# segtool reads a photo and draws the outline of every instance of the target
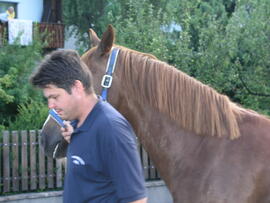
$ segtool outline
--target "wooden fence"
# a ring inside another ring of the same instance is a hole
[[[48,35],[44,37],[43,41],[47,40],[48,44],[46,47],[43,48],[57,49],[55,48],[63,48],[64,46],[64,24],[56,23],[39,23],[37,24],[39,32],[39,33],[43,33],[46,32],[47,34]]]
[[[65,171],[65,163],[64,159],[56,160],[46,157],[39,146],[40,140],[40,130],[31,130],[29,131],[3,131],[0,135],[0,195],[12,193],[39,191],[62,189]],[[138,148],[140,153],[146,181],[147,180],[153,180],[160,179],[157,171],[143,148],[138,143]]]
[[[42,40],[43,42],[47,41],[47,45],[44,47],[42,48],[54,49],[59,48],[63,48],[64,46],[64,31],[65,27],[64,24],[58,23],[46,23],[40,22],[42,23],[33,23],[33,28],[34,30],[36,25],[37,26],[39,35],[40,34],[44,34],[46,35],[42,35]],[[0,26],[0,48],[3,43],[4,39],[7,40],[8,38],[8,24],[6,23],[1,25]],[[35,33],[36,32],[33,32],[33,38]]]

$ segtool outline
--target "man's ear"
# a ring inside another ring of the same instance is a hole
[[[84,91],[84,87],[81,81],[77,80],[76,79],[72,87],[73,91],[79,92],[83,92]]]
[[[97,46],[100,42],[100,40],[97,35],[93,29],[89,29],[89,33],[90,43],[90,47],[93,47]]]
[[[103,55],[109,52],[111,49],[113,45],[114,41],[114,30],[112,25],[108,25],[107,29],[103,34],[102,38],[99,44],[98,45],[98,50],[101,55]]]

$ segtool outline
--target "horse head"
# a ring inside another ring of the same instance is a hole
[[[106,73],[106,69],[109,57],[113,48],[117,47],[114,43],[114,36],[115,36],[113,28],[110,24],[107,29],[103,34],[101,40],[97,35],[92,29],[89,29],[90,43],[92,48],[83,54],[81,58],[88,67],[92,73],[93,77],[93,83],[94,89],[97,94],[101,94],[102,88],[101,81]],[[121,86],[120,73],[118,73],[122,71],[117,68],[123,66],[119,65],[122,60],[117,60],[116,62],[114,75],[113,73],[112,78],[113,82],[109,92],[108,90],[108,101],[114,106],[119,105],[123,99],[120,92]]]
[[[66,156],[67,147],[68,143],[65,140],[61,134],[60,126],[57,123],[49,114],[42,128],[41,133],[41,143],[40,143],[46,155],[50,157],[57,158],[62,158]]]

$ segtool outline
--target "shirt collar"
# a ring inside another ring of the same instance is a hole
[[[78,120],[71,122],[74,124],[72,125],[74,128],[74,132],[72,133],[77,133],[85,131],[88,131],[89,129],[89,128],[94,120],[93,117],[96,116],[96,112],[100,107],[101,103],[104,102],[100,96],[98,96],[98,100],[97,102],[93,108],[90,112],[81,126],[77,128]]]

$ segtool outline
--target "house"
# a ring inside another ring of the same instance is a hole
[[[15,18],[19,20],[28,20],[33,22],[33,26],[36,22],[40,33],[46,32],[49,33],[49,36],[43,39],[48,41],[47,49],[51,49],[62,48],[64,47],[64,25],[62,22],[62,0],[0,0],[0,14],[6,11],[8,7],[13,6],[15,11]]]

